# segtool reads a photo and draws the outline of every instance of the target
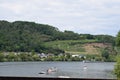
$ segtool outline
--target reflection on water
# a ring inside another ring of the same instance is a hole
[[[112,78],[110,79],[116,78],[115,75],[112,74],[112,71],[114,67],[114,63],[112,62],[90,63],[74,62],[3,62],[5,63],[0,63],[0,76],[23,76],[32,77],[30,76],[35,77],[53,77],[64,76],[68,76],[74,78],[104,78],[108,79],[106,78]],[[55,72],[51,72],[50,74],[44,73],[46,74],[38,74],[41,72],[46,72],[47,69],[51,67],[57,67],[58,70]],[[84,69],[85,66],[87,66],[87,69]]]

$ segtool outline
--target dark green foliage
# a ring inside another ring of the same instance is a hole
[[[44,42],[49,41],[51,40],[54,34],[54,32],[57,32],[57,29],[51,26],[47,25],[37,24],[33,22],[17,21],[12,23],[5,21],[0,21],[0,51],[5,51],[12,52],[12,51],[16,52],[20,51],[21,52],[31,52],[33,50],[36,52],[49,51],[49,49],[42,45]]]
[[[114,68],[114,72],[116,75],[118,79],[119,80],[120,80],[120,31],[119,31],[116,38],[116,50],[118,54],[116,60],[117,61]]]
[[[102,52],[102,57],[103,57],[107,60],[109,57],[109,51],[108,53],[107,49],[104,49]]]
[[[94,35],[88,34],[80,34],[81,38],[86,39],[95,39]]]
[[[120,46],[120,31],[119,31],[116,38],[116,44],[119,48]]]
[[[95,35],[95,39],[99,40],[98,41],[98,42],[107,43],[112,43],[114,46],[115,41],[115,37],[108,35]]]
[[[0,53],[0,62],[3,62],[4,60],[4,54],[2,53]]]
[[[115,65],[114,71],[118,79],[119,80],[120,78],[120,56],[117,56],[117,61]]]
[[[55,37],[52,39],[57,40],[76,40],[80,39],[79,36],[80,35],[71,31],[66,31],[66,30],[63,32],[57,31],[59,32],[54,33],[53,37]]]

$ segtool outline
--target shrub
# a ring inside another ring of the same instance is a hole
[[[114,68],[114,71],[117,77],[120,79],[120,56],[117,56],[117,61]]]

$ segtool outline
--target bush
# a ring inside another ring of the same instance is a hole
[[[0,53],[0,62],[3,62],[4,60],[4,54],[2,53]]]
[[[114,71],[117,77],[120,79],[120,55],[118,56],[117,57],[117,61],[114,68]]]

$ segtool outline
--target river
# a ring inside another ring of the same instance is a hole
[[[116,63],[112,62],[107,62],[91,63],[75,62],[3,62],[1,63],[0,64],[0,76],[18,76],[22,77],[20,76],[29,77],[55,77],[64,76],[68,76],[72,78],[93,78],[110,79],[116,79],[116,77],[112,72],[114,68],[114,64]],[[39,73],[44,71],[45,73],[47,69],[51,67],[57,67],[58,70],[56,72],[52,72],[49,74],[39,74]],[[87,69],[84,69],[84,66],[87,66]]]

